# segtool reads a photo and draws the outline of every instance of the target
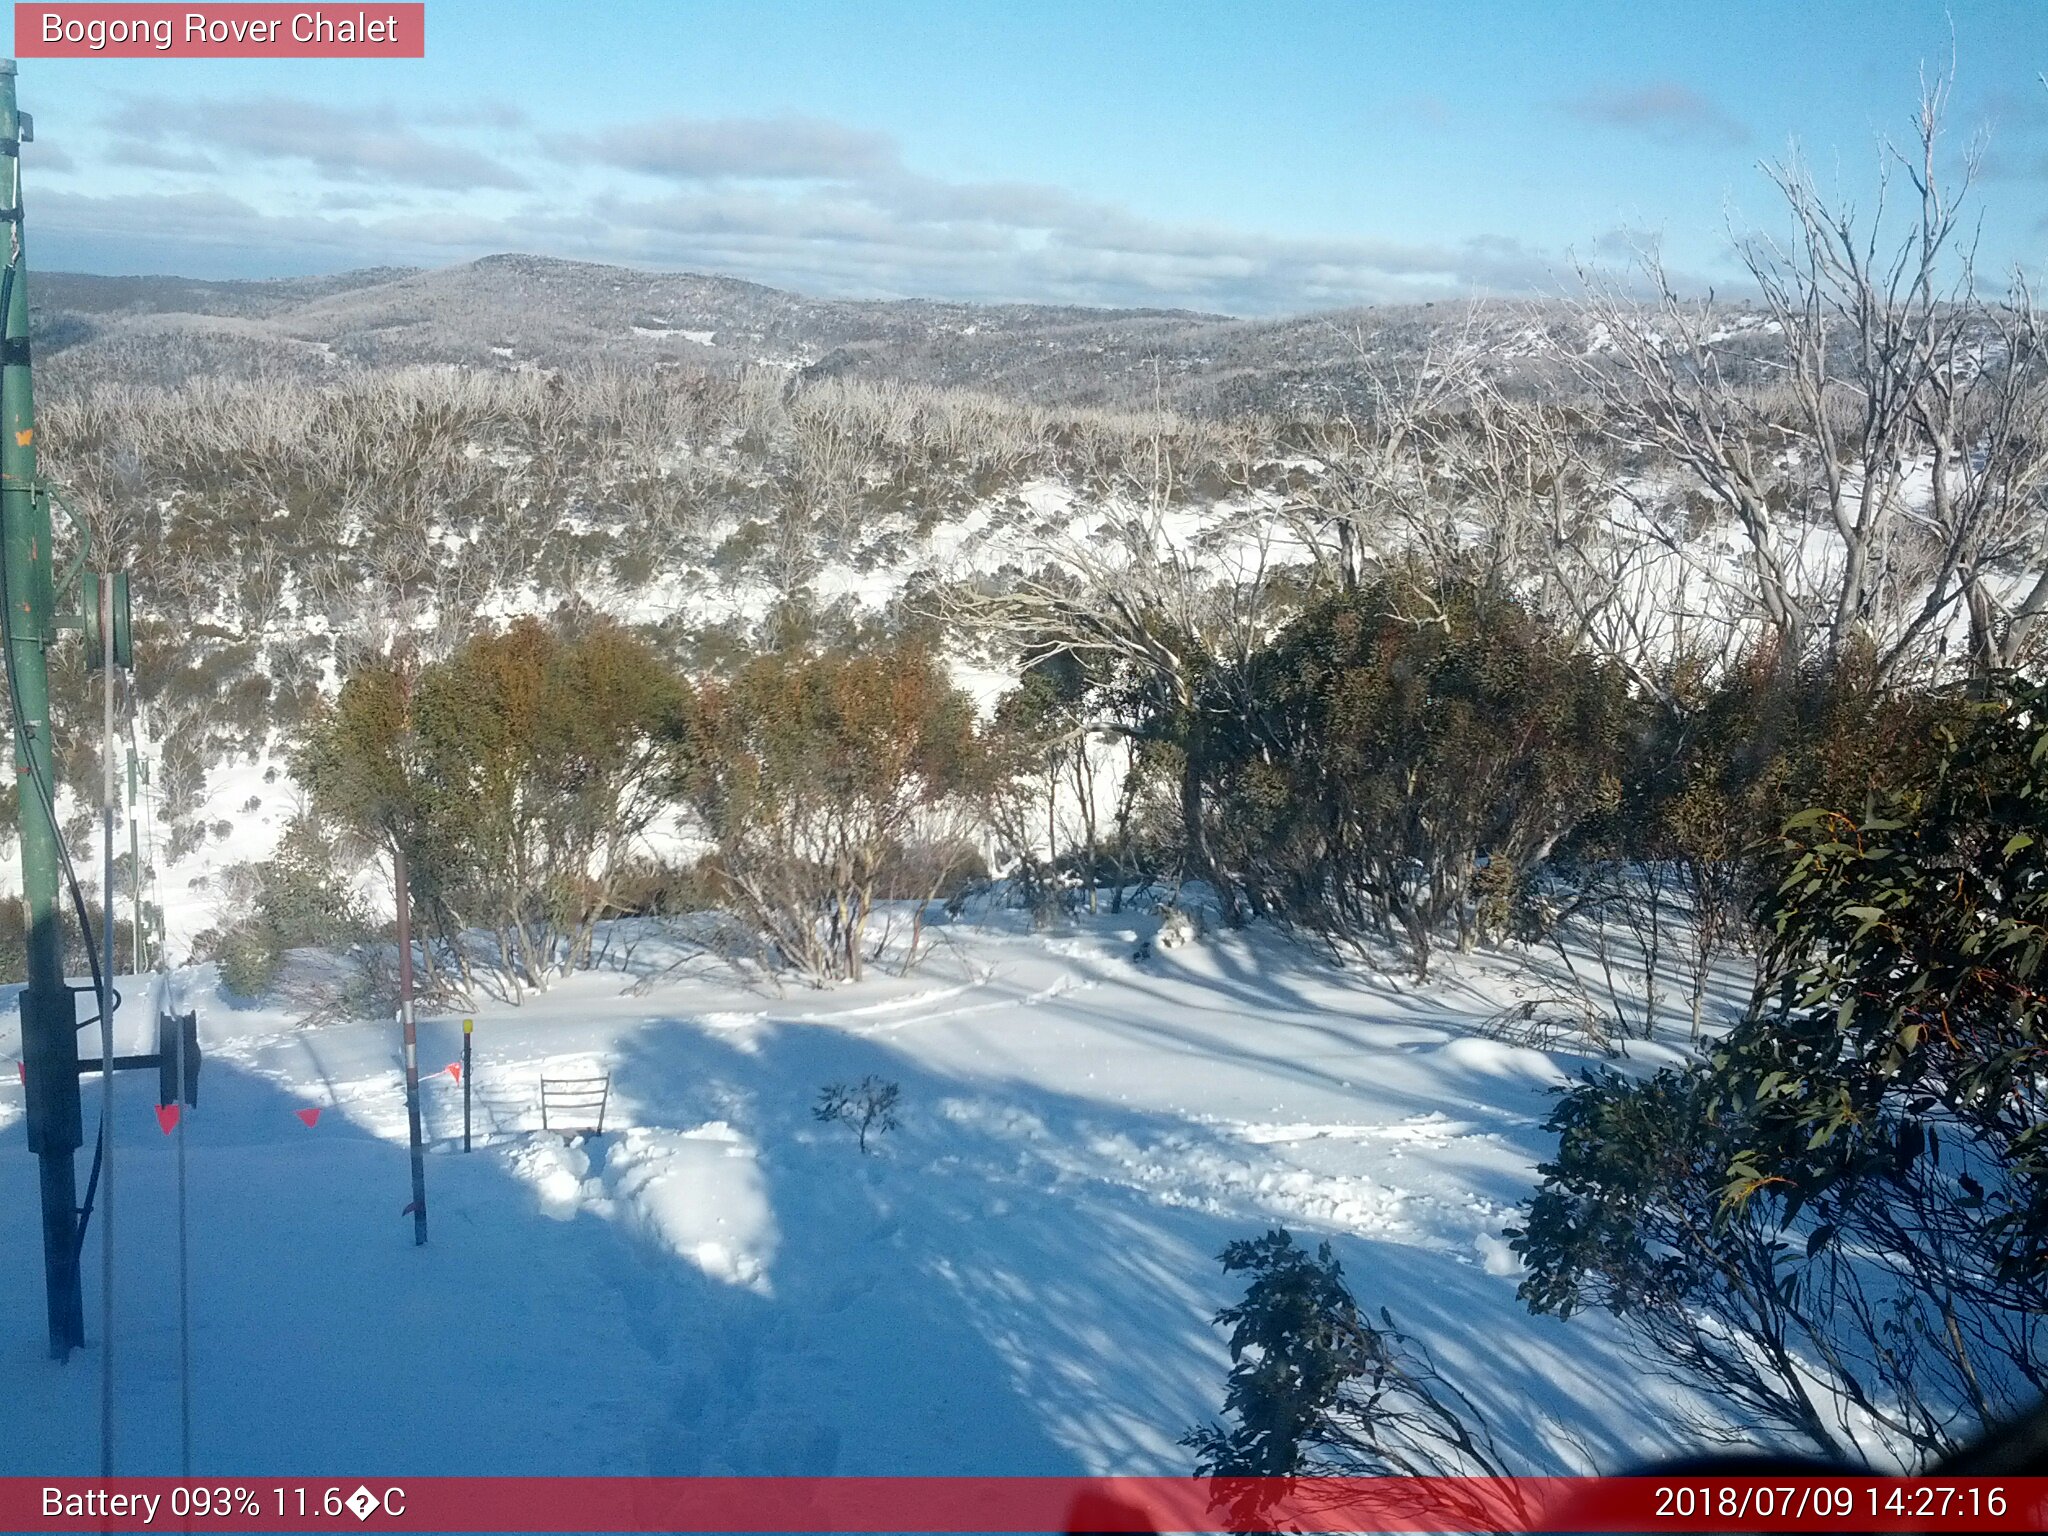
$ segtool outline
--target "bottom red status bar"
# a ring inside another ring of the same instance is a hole
[[[1644,1476],[1605,1478],[858,1478],[466,1478],[0,1479],[0,1528],[9,1531],[822,1532],[1528,1532],[1947,1532],[2048,1530],[2048,1478],[1957,1478]]]

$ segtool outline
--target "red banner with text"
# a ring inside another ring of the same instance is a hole
[[[2048,1478],[1916,1478],[1694,1475],[1600,1478],[1305,1478],[1301,1479],[856,1477],[692,1478],[460,1478],[0,1479],[0,1530],[23,1531],[807,1532],[1530,1532],[2038,1532],[2048,1528]]]
[[[99,3],[15,4],[14,56],[38,58],[422,58],[425,50],[425,4],[306,4],[242,3],[181,5]]]

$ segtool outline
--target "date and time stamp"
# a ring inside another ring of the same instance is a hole
[[[1702,1522],[1776,1520],[1812,1528],[1854,1530],[1859,1522],[1894,1529],[1901,1522],[1924,1522],[1928,1530],[1978,1528],[1981,1521],[2001,1521],[2022,1513],[2029,1523],[2010,1527],[2016,1530],[2034,1530],[2032,1504],[2022,1505],[2002,1483],[1895,1480],[1833,1483],[1811,1480],[1777,1483],[1751,1478],[1727,1480],[1651,1480],[1651,1513],[1663,1529],[1713,1529]]]

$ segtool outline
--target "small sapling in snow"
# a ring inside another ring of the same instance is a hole
[[[898,1128],[895,1110],[900,1097],[900,1085],[869,1074],[857,1084],[834,1083],[823,1088],[813,1112],[816,1119],[822,1122],[842,1121],[855,1128],[860,1152],[867,1155],[869,1136]]]

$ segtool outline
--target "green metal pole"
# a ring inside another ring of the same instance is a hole
[[[84,1342],[74,1154],[83,1142],[74,1000],[65,982],[58,896],[58,831],[45,805],[43,786],[54,790],[45,650],[52,632],[51,528],[47,500],[37,493],[35,427],[29,348],[29,305],[22,249],[20,146],[23,125],[17,108],[14,60],[0,60],[0,235],[7,293],[0,339],[0,556],[4,556],[8,651],[22,862],[27,984],[21,1003],[28,1142],[40,1161],[50,1352],[59,1360]]]

